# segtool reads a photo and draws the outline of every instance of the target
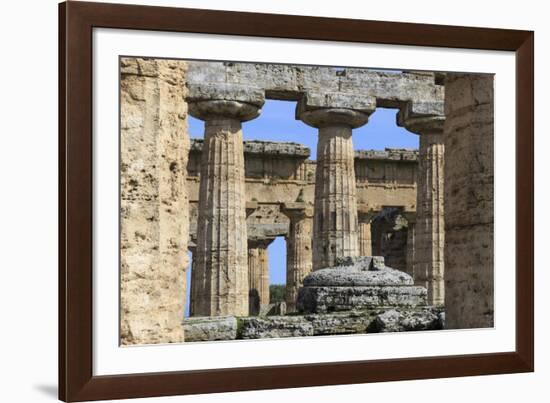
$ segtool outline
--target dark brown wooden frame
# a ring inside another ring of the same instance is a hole
[[[78,2],[67,2],[59,5],[59,398],[66,401],[76,401],[298,387],[523,372],[534,371],[534,203],[533,160],[534,138],[534,32],[525,31],[341,19],[158,7]],[[517,253],[516,264],[516,351],[500,353],[344,362],[321,364],[291,365],[176,372],[98,376],[92,376],[92,38],[92,29],[97,27],[287,38],[515,51],[516,55],[517,169],[516,202]]]

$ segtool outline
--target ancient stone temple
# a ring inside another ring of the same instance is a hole
[[[437,329],[448,327],[490,326],[492,322],[492,203],[492,132],[492,75],[446,75],[423,72],[383,72],[364,69],[200,61],[179,62],[130,59],[122,61],[121,98],[122,210],[122,337],[125,344],[255,338]],[[317,160],[310,159],[310,150],[299,142],[243,141],[244,122],[262,118],[261,110],[266,99],[293,101],[296,105],[295,119],[317,130]],[[419,137],[419,149],[356,150],[352,141],[378,107],[399,109],[396,123]],[[269,245],[279,237],[286,242],[286,279],[284,300],[273,302],[270,293]],[[190,316],[184,324],[186,250],[192,251]],[[186,113],[204,122],[204,137],[188,142]],[[470,124],[479,121],[482,129]]]

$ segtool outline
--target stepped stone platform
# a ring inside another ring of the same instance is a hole
[[[297,302],[297,310],[302,313],[324,313],[341,311],[404,307],[409,308],[425,306],[427,299],[427,290],[423,287],[414,285],[412,277],[406,273],[385,266],[383,257],[361,256],[363,257],[349,257],[337,259],[336,266],[315,271],[306,276],[303,282],[303,286],[299,291]]]

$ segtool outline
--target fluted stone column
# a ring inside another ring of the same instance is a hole
[[[359,252],[360,256],[372,256],[372,232],[371,223],[373,218],[375,214],[372,210],[370,210],[365,206],[358,206],[358,214],[359,236]]]
[[[241,122],[257,117],[264,100],[262,92],[249,88],[238,88],[221,84],[217,86],[189,85],[190,97],[188,98],[190,115],[205,121],[204,144],[201,159],[196,256],[192,281],[196,285],[192,311],[195,316],[248,315],[248,289],[247,236],[245,202],[245,187],[243,141],[241,126]]]
[[[495,272],[494,261],[494,74],[471,74],[447,73],[445,83],[445,140],[448,152],[446,160],[445,181],[446,208],[445,213],[446,237],[445,276],[446,328],[452,329],[494,327],[494,276]]]
[[[285,297],[287,312],[291,313],[296,311],[296,301],[299,289],[303,284],[303,280],[312,270],[312,228],[313,210],[312,206],[302,202],[297,202],[293,203],[285,203],[281,211],[288,216],[290,221],[289,233],[287,239],[287,251],[286,284]]]
[[[120,342],[124,345],[184,342],[184,333],[181,324],[184,312],[186,280],[189,213],[186,183],[186,171],[189,142],[187,127],[187,106],[184,100],[186,89],[187,62],[125,57],[120,60],[120,149],[121,165],[120,188],[120,244],[121,248],[120,263]]]
[[[404,213],[406,219],[408,224],[407,231],[407,240],[406,263],[406,272],[414,278],[414,274],[415,250],[415,237],[416,228],[415,230],[416,222],[416,212],[412,213]]]
[[[352,139],[352,130],[367,123],[369,115],[375,110],[376,100],[369,97],[362,98],[339,93],[316,94],[307,92],[298,105],[297,117],[307,124],[320,130],[318,139],[313,228],[313,270],[334,266],[336,257],[359,256],[356,185],[354,167],[354,153]]]
[[[252,241],[248,241],[248,257],[249,279],[249,315],[258,315],[260,311],[261,306],[269,304],[270,295],[269,288],[269,279],[268,246],[274,239],[266,239],[268,240]]]
[[[444,157],[445,149],[443,131],[444,117],[439,116],[431,117],[416,117],[405,119],[405,126],[409,130],[420,135],[419,162],[417,185],[417,212],[415,228],[415,245],[414,272],[415,284],[425,286],[428,291],[428,304],[444,304],[444,249],[445,241],[444,218]]]

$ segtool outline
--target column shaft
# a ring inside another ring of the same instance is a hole
[[[372,228],[371,226],[372,214],[367,213],[363,212],[363,213],[359,212],[358,217],[359,234],[358,232],[359,240],[359,252],[360,256],[372,256]]]
[[[289,235],[287,239],[287,273],[285,297],[287,308],[287,312],[296,312],[296,301],[299,289],[303,284],[303,279],[312,271],[312,242],[311,238],[312,228],[312,217],[304,214],[295,214],[290,216],[290,224]]]
[[[415,234],[416,230],[415,227],[415,223],[409,221],[408,225],[407,234],[407,244],[406,267],[406,272],[410,275],[414,277],[415,269],[414,271],[415,253]]]
[[[443,184],[444,178],[444,137],[439,133],[434,134],[424,133],[420,135],[419,164],[419,174],[417,182],[417,214],[415,232],[415,254],[414,273],[415,283],[426,287],[428,291],[428,303],[433,304],[444,304],[444,245],[445,241],[444,228],[444,188]]]
[[[258,246],[254,246],[248,249],[249,288],[249,315],[258,315],[260,311],[261,306],[269,304],[269,276],[268,253],[266,247]]]
[[[238,119],[224,118],[206,119],[204,144],[201,163],[201,177],[199,195],[199,211],[197,233],[197,254],[193,280],[197,286],[195,298],[193,302],[193,314],[199,316],[248,315],[248,285],[247,240],[245,208],[245,188],[243,142],[241,124]]]
[[[120,227],[121,231],[120,322],[121,345],[184,342],[183,330],[181,323],[184,312],[187,260],[188,224],[189,210],[185,183],[189,140],[187,130],[187,105],[184,100],[187,62],[133,58],[122,58],[121,64],[120,99],[121,127],[120,133],[121,181]]]
[[[315,206],[313,246],[313,269],[316,270],[321,268],[333,266],[336,257],[359,256],[358,239],[358,226],[353,144],[351,127],[342,125],[320,127],[319,132],[319,139],[317,149],[317,159],[315,193]]]
[[[446,147],[448,152],[445,163],[445,223],[446,227],[445,282],[446,328],[453,329],[493,327],[494,323],[494,113],[494,76],[490,74],[464,74],[454,73],[446,75],[445,90],[445,112],[447,117],[444,130]]]

